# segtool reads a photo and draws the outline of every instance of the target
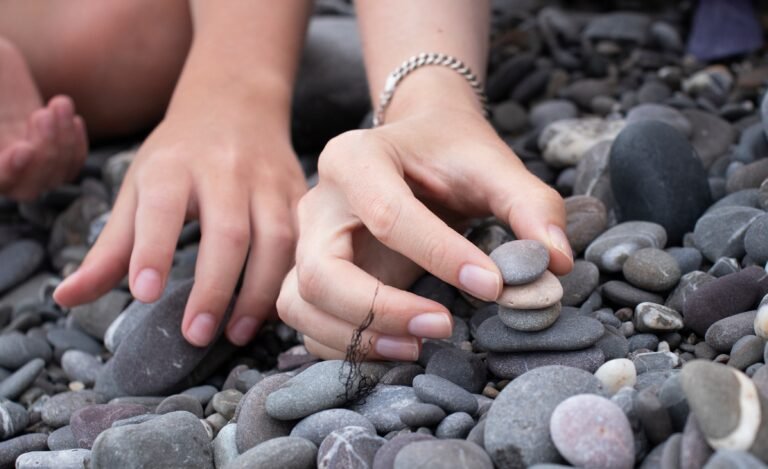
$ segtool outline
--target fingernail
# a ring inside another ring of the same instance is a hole
[[[254,317],[244,316],[237,320],[228,332],[228,336],[231,342],[239,346],[243,346],[252,338],[261,322]]]
[[[569,258],[572,263],[573,261],[573,255],[571,247],[567,237],[563,230],[559,227],[555,225],[549,225],[548,230],[551,245],[557,250]]]
[[[439,339],[451,337],[452,332],[452,324],[450,319],[446,313],[425,313],[416,316],[409,321],[408,326],[409,333],[415,336],[427,338]]]
[[[403,337],[387,336],[380,336],[377,340],[375,346],[375,351],[383,357],[394,360],[409,361],[414,361],[418,358],[419,352],[419,348],[415,340]]]
[[[202,347],[207,346],[211,341],[215,332],[216,324],[216,320],[212,314],[208,313],[199,313],[192,321],[187,330],[186,336],[189,341],[194,345]]]
[[[146,268],[141,270],[136,277],[131,291],[136,298],[143,302],[151,302],[156,300],[162,293],[162,280],[159,273],[155,270],[150,268]]]
[[[483,300],[490,301],[494,301],[500,293],[501,289],[501,278],[499,274],[475,265],[470,264],[466,264],[461,269],[459,273],[459,282],[464,290],[476,297]]]

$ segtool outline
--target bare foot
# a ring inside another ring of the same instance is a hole
[[[81,168],[87,153],[87,140],[83,120],[75,114],[73,101],[65,96],[53,97],[45,107],[24,58],[15,46],[7,40],[0,38],[0,193],[21,200],[33,199],[45,191],[75,177]]]

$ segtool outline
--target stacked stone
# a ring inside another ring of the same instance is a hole
[[[537,241],[527,240],[516,240],[502,244],[489,254],[501,271],[505,286],[498,300],[498,314],[482,322],[477,331],[478,344],[489,353],[487,359],[488,367],[497,376],[511,380],[530,369],[550,364],[563,364],[580,368],[593,372],[605,361],[604,353],[595,344],[605,333],[602,323],[592,318],[581,316],[575,308],[563,308],[561,301],[563,297],[563,288],[559,279],[547,269],[549,258],[547,248]]]

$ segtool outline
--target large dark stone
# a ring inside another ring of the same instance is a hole
[[[693,228],[698,218],[711,203],[711,196],[706,172],[696,152],[683,135],[669,125],[654,121],[643,121],[628,126],[618,136],[611,147],[610,160],[610,171],[612,187],[622,220],[643,220],[655,222],[665,227],[671,243],[678,243],[684,234]]]

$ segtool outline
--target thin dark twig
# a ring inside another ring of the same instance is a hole
[[[340,378],[345,382],[345,392],[344,396],[347,402],[359,402],[372,392],[377,382],[371,376],[364,373],[362,367],[365,358],[372,348],[372,338],[369,337],[367,344],[363,344],[363,332],[368,329],[374,320],[374,307],[381,283],[378,280],[376,286],[370,308],[366,317],[354,332],[346,351],[345,361],[350,364],[348,373]],[[343,376],[346,367],[342,367],[341,372]]]

